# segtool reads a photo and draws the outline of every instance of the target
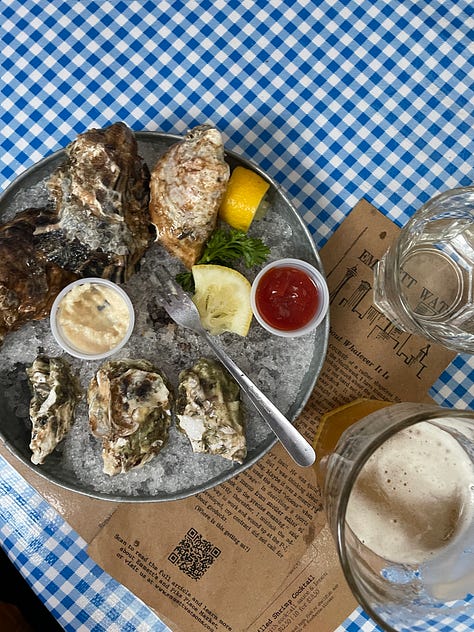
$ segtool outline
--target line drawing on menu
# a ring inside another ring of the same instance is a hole
[[[367,231],[369,227],[365,227],[353,241],[349,245],[346,250],[342,254],[338,261],[336,261],[332,269],[328,272],[326,276],[328,277],[338,268],[341,263],[345,259],[348,254],[357,243]]]
[[[339,283],[330,292],[330,304],[336,303],[338,307],[348,309],[360,320],[368,321],[372,327],[368,332],[366,337],[382,341],[390,345],[392,352],[408,367],[414,369],[416,378],[421,379],[421,375],[428,365],[428,357],[432,345],[428,342],[423,341],[413,349],[415,338],[409,333],[404,331],[386,317],[372,302],[371,293],[373,286],[367,279],[359,278],[358,266],[354,265],[347,268]],[[346,255],[367,230],[361,232],[330,272],[334,272],[344,259]],[[354,279],[359,283],[354,287]]]

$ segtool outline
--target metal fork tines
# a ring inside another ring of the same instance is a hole
[[[157,297],[158,302],[167,312],[170,317],[179,325],[204,335],[206,333],[201,323],[199,313],[191,298],[171,276],[168,272],[162,271],[156,274],[160,281],[160,284],[163,290],[162,294]]]
[[[312,447],[293,425],[236,364],[221,347],[213,336],[206,331],[202,325],[197,308],[190,297],[173,278],[167,269],[163,267],[155,272],[163,292],[158,298],[159,303],[176,323],[201,335],[207,342],[215,354],[246,394],[256,409],[275,434],[287,451],[297,464],[304,467],[312,465],[315,460],[315,453]]]

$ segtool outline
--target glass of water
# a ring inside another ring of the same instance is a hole
[[[402,330],[419,335],[459,352],[474,353],[474,186],[449,190],[433,198],[418,210],[401,231],[399,236],[376,266],[374,278],[374,303],[390,320]]]

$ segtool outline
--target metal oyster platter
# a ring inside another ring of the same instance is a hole
[[[8,449],[25,464],[50,481],[75,492],[102,499],[132,502],[154,502],[183,498],[212,487],[243,471],[264,455],[276,442],[276,437],[243,395],[246,424],[248,455],[240,465],[218,456],[193,453],[187,438],[172,425],[168,443],[156,457],[142,467],[126,473],[109,476],[102,471],[101,444],[89,432],[87,405],[84,398],[77,408],[76,419],[68,435],[42,465],[31,464],[29,405],[31,395],[26,370],[40,352],[52,357],[62,355],[50,331],[48,319],[31,322],[6,337],[0,352],[0,435]],[[247,338],[225,333],[219,336],[220,343],[239,366],[280,409],[292,421],[296,419],[310,396],[325,358],[330,320],[327,315],[322,324],[312,333],[300,338],[282,338],[270,335],[254,319]],[[164,263],[172,272],[182,271],[182,264],[154,243],[142,259],[139,270],[123,286],[133,302],[136,318],[135,329],[127,345],[116,354],[117,358],[141,358],[151,361],[166,374],[171,384],[176,388],[179,372],[191,366],[201,357],[213,357],[211,350],[197,335],[174,324],[157,304],[153,270]],[[232,152],[226,151],[225,158],[231,168],[240,165],[254,170],[269,182],[268,209],[264,217],[253,223],[249,233],[260,238],[272,249],[268,261],[286,257],[301,258],[322,270],[320,258],[310,235],[299,216],[283,192],[261,169]],[[0,199],[0,222],[8,221],[21,210],[46,204],[48,197],[46,183],[51,174],[64,160],[66,153],[62,149],[34,165],[8,187]],[[140,154],[151,170],[159,156],[171,145],[183,139],[179,136],[152,132],[135,132]],[[86,361],[66,356],[85,390],[102,362]],[[240,270],[251,282],[261,268]]]

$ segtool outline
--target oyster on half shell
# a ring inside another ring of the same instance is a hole
[[[200,125],[190,130],[182,140],[174,144],[160,157],[152,170],[150,184],[150,215],[157,232],[157,240],[176,256],[189,268],[200,258],[205,244],[216,225],[218,211],[228,183],[230,168],[224,159],[224,147],[221,133],[212,125]]]
[[[164,375],[147,360],[137,359],[122,359],[108,361],[101,366],[90,382],[87,396],[89,409],[89,423],[92,434],[102,440],[103,472],[109,475],[115,475],[143,465],[160,452],[168,438],[173,398]]]
[[[52,453],[58,444],[69,431],[73,422],[76,405],[81,395],[79,380],[74,376],[68,363],[61,357],[49,357],[40,354],[26,370],[32,391],[32,397],[30,403],[30,417],[32,424],[32,430],[30,446],[32,452],[31,461],[35,464],[42,464],[47,456]]]
[[[194,453],[202,452],[220,456],[237,462],[242,463],[247,453],[246,439],[241,407],[239,386],[221,364],[211,359],[201,358],[193,367],[180,372],[176,406],[176,410],[179,429],[186,434],[191,443]]]

